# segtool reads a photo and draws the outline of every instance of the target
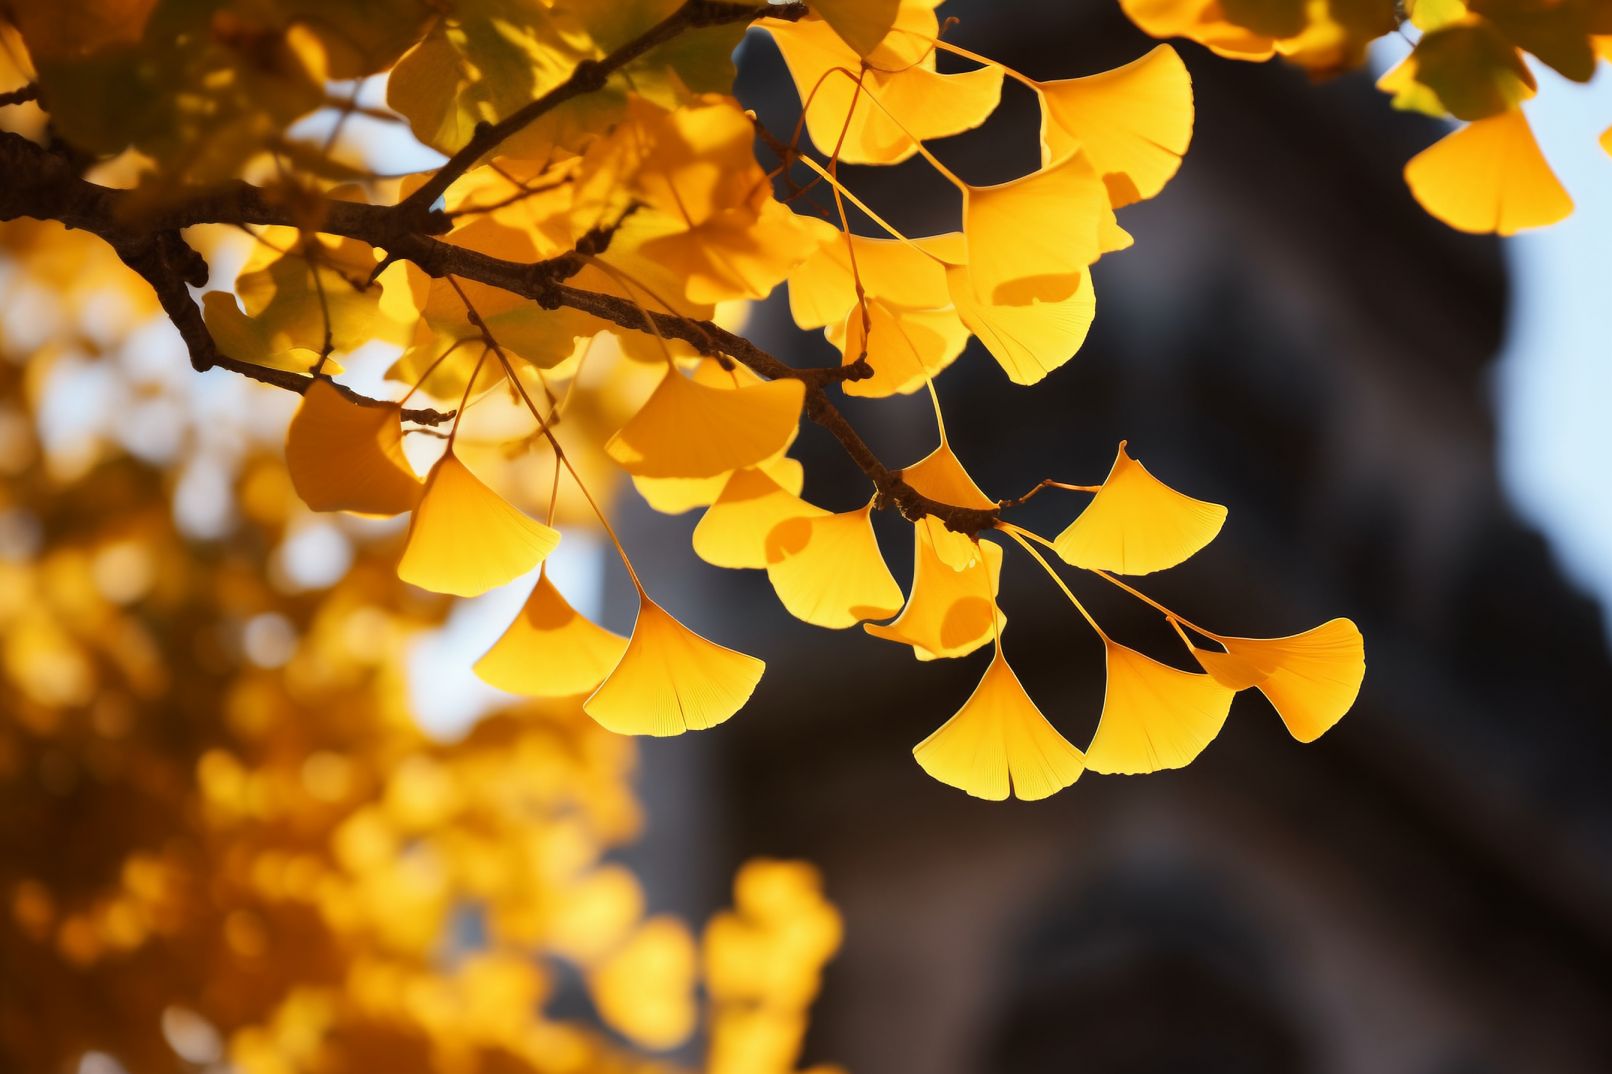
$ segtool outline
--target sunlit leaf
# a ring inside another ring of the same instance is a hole
[[[866,623],[864,628],[870,635],[912,646],[919,661],[964,656],[992,639],[994,630],[1004,629],[1007,618],[996,605],[1002,559],[1001,547],[989,541],[979,542],[979,554],[972,565],[960,571],[951,567],[939,557],[925,528],[915,527],[914,577],[908,599],[899,616],[889,624]]]
[[[1200,550],[1216,537],[1227,516],[1226,507],[1185,496],[1156,479],[1141,463],[1130,456],[1122,440],[1112,470],[1086,507],[1056,538],[1053,545],[1061,559],[1073,566],[1139,575],[1176,566]]]
[[[431,591],[473,597],[512,580],[538,566],[558,544],[561,534],[516,509],[472,474],[450,448],[432,468],[412,519],[397,575],[405,581]]]
[[[287,430],[286,465],[297,494],[315,511],[345,510],[363,514],[392,515],[415,509],[422,495],[422,484],[404,456],[400,420],[401,408],[395,403],[360,405],[345,398],[326,379],[313,380]]]
[[[572,608],[544,570],[519,613],[498,640],[474,665],[475,673],[488,684],[513,693],[537,697],[561,697],[590,693],[619,662],[628,640],[598,626]]]
[[[863,509],[833,514],[821,513],[787,520],[770,528],[766,543],[767,574],[781,602],[791,614],[807,623],[832,629],[843,629],[867,619],[882,619],[895,614],[903,605],[903,596],[885,561],[871,525],[871,503]]]
[[[1033,385],[1069,360],[1082,346],[1095,315],[1095,295],[1089,272],[1082,271],[1070,295],[1057,301],[1033,300],[1021,305],[998,304],[980,298],[965,266],[950,266],[947,270],[948,285],[961,321],[981,342],[1015,384]]]
[[[791,519],[804,519],[827,514],[781,486],[761,469],[741,469],[732,474],[720,494],[695,527],[692,540],[695,553],[706,562],[718,567],[762,569],[769,565],[770,536],[775,527]]]
[[[1003,800],[1011,793],[1020,800],[1040,800],[1075,782],[1085,767],[1083,755],[1049,724],[998,650],[973,693],[957,713],[913,750],[917,762],[935,779],[982,799]]]
[[[646,596],[641,596],[639,614],[631,637],[619,663],[584,704],[585,711],[607,729],[622,734],[667,736],[714,727],[732,717],[748,701],[765,667],[760,660],[709,641],[678,622]]]
[[[1429,213],[1461,231],[1507,235],[1554,223],[1570,215],[1574,204],[1545,159],[1520,108],[1469,124],[1447,135],[1406,163],[1404,176],[1413,194]]]
[[[1259,639],[1212,636],[1227,650],[1223,653],[1193,646],[1193,655],[1209,674],[1229,689],[1257,688],[1267,697],[1295,739],[1310,743],[1330,728],[1355,704],[1365,672],[1364,641],[1357,627],[1350,620],[1339,618],[1297,635],[1271,639]]]
[[[1209,675],[1179,671],[1118,643],[1105,640],[1107,680],[1103,709],[1096,732],[1085,754],[1088,769],[1105,774],[1138,774],[1182,767],[1196,758],[1221,730],[1235,692]]]
[[[1042,106],[1043,163],[1063,158],[1079,150],[1101,176],[1115,208],[1156,195],[1177,170],[1191,140],[1194,117],[1191,78],[1173,48],[1160,44],[1146,55],[1122,67],[1086,77],[1037,84]]]
[[[940,445],[924,458],[902,470],[903,479],[921,494],[941,503],[959,507],[986,510],[997,506],[973,481],[948,443],[943,439]],[[930,546],[941,561],[955,570],[961,570],[978,562],[981,545],[974,537],[948,528],[942,518],[927,514],[914,525],[924,533]]]
[[[791,379],[729,389],[713,388],[692,380],[669,368],[659,387],[634,417],[611,438],[605,449],[629,473],[650,478],[703,478],[757,464],[786,448],[797,428],[804,397],[804,384]]]

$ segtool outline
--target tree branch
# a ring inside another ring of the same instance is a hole
[[[20,88],[0,94],[0,107],[22,104],[38,99],[38,87],[36,83],[28,83]]]
[[[610,76],[654,48],[687,30],[767,17],[796,21],[807,12],[805,3],[763,4],[724,2],[720,0],[689,0],[659,23],[598,60],[584,60],[577,65],[567,79],[498,122],[478,124],[470,140],[433,174],[429,180],[396,206],[394,212],[402,218],[422,217],[449,186],[497,146],[553,109],[573,98],[603,89]]]
[[[829,432],[876,487],[878,506],[893,506],[912,521],[931,515],[955,531],[974,535],[995,525],[1001,510],[967,508],[930,499],[905,481],[900,471],[886,468],[830,399],[827,388],[843,381],[864,379],[873,373],[864,361],[830,368],[798,369],[785,364],[755,344],[708,321],[645,310],[629,298],[577,288],[564,282],[579,270],[581,251],[529,264],[498,258],[433,238],[449,224],[441,213],[412,219],[390,207],[315,198],[300,192],[232,183],[210,189],[139,220],[134,219],[130,193],[87,183],[61,158],[16,135],[0,132],[0,221],[22,216],[53,220],[100,235],[150,284],[189,348],[197,369],[221,367],[288,390],[304,393],[314,378],[239,362],[219,353],[187,287],[206,283],[206,263],[180,238],[180,228],[207,223],[294,226],[360,240],[384,252],[388,260],[407,260],[432,277],[455,276],[506,290],[550,309],[569,307],[633,331],[657,331],[715,359],[738,361],[766,379],[797,379],[805,385],[804,414]],[[432,410],[403,411],[404,420],[435,426],[453,416]],[[733,5],[696,2],[681,8],[731,10]],[[386,405],[341,389],[355,403]],[[608,237],[598,234],[587,241],[599,245]]]

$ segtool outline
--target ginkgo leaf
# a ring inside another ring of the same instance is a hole
[[[1520,108],[1469,124],[1453,132],[1412,158],[1405,166],[1405,180],[1419,203],[1432,215],[1461,231],[1507,235],[1554,223],[1570,215],[1574,204],[1546,161]]]
[[[1043,111],[1041,133],[1044,164],[1081,150],[1102,178],[1114,209],[1155,196],[1178,169],[1192,137],[1194,111],[1191,79],[1183,62],[1171,46],[1161,44],[1144,56],[1122,67],[1086,77],[1037,84]]]
[[[956,73],[938,74],[929,44],[939,29],[934,13],[903,4],[899,29],[870,58],[871,67],[863,71],[862,58],[823,21],[806,19],[792,23],[769,19],[760,23],[769,31],[783,56],[803,104],[806,129],[813,143],[825,153],[835,152],[844,163],[894,164],[915,154],[916,142],[947,137],[978,126],[992,114],[1000,100],[1003,71],[991,66]],[[882,57],[895,44],[895,50],[917,55]]]
[[[901,7],[901,0],[817,0],[811,10],[826,22],[845,43],[861,56],[867,56],[882,42],[893,26]]]
[[[1378,89],[1395,94],[1394,108],[1421,110],[1440,117],[1447,115],[1470,121],[1489,117],[1516,107],[1535,94],[1536,83],[1519,50],[1485,19],[1471,15],[1424,34],[1408,57],[1379,80]]]
[[[972,480],[944,437],[939,446],[926,457],[900,471],[903,479],[922,495],[938,502],[958,507],[988,510],[998,506]],[[915,523],[915,527],[923,531],[939,560],[955,570],[961,570],[978,562],[980,543],[972,536],[949,529],[942,520],[932,515],[926,515]]]
[[[959,657],[974,651],[993,638],[993,631],[1005,627],[1006,617],[995,604],[1000,578],[1002,548],[991,541],[979,541],[980,554],[972,566],[956,571],[939,558],[924,527],[914,527],[914,577],[909,597],[899,616],[889,624],[863,624],[869,635],[912,646],[918,660]]]
[[[980,299],[965,266],[948,266],[947,278],[958,316],[989,352],[1015,384],[1033,385],[1068,361],[1082,346],[1095,315],[1095,295],[1089,272],[1082,271],[1073,292],[1059,301],[1032,301],[1024,305],[1003,305]]]
[[[762,470],[746,468],[736,471],[728,480],[722,492],[695,527],[692,538],[693,549],[700,558],[714,566],[738,569],[746,568],[759,569],[768,566],[768,538],[774,527],[790,519],[814,517],[826,513],[782,487]]]
[[[847,628],[863,620],[888,618],[901,608],[904,597],[881,552],[871,521],[872,502],[867,507],[847,512],[796,517],[770,528],[766,552],[768,577],[784,607],[798,619],[831,630]]]
[[[591,42],[570,11],[517,0],[458,0],[418,44],[402,57],[387,77],[387,105],[407,119],[413,132],[422,143],[449,155],[470,140],[478,124],[498,121],[565,80],[580,60],[590,57]]]
[[[799,327],[807,329],[841,324],[859,303],[855,283],[859,278],[866,292],[892,307],[923,310],[951,305],[943,261],[921,245],[937,237],[912,241],[840,234],[825,241],[788,278],[791,313]],[[957,259],[965,259],[961,249]]]
[[[851,365],[863,357],[874,373],[870,378],[843,381],[840,388],[848,395],[876,398],[916,391],[961,355],[971,333],[953,308],[914,310],[893,307],[880,300],[869,299],[867,311],[870,328],[866,332],[861,309],[852,309],[843,325],[826,333],[830,341],[841,347],[844,365]]]
[[[519,614],[485,655],[474,665],[474,671],[485,683],[512,693],[536,697],[567,697],[591,692],[618,663],[627,645],[627,639],[603,628],[576,612],[543,571]]]
[[[470,597],[507,583],[538,566],[559,543],[560,533],[523,513],[481,482],[449,449],[432,468],[410,525],[398,572],[400,579],[430,591]]]
[[[1055,538],[1054,548],[1061,559],[1074,566],[1137,576],[1178,565],[1211,542],[1221,529],[1227,514],[1226,507],[1185,496],[1156,479],[1142,464],[1128,454],[1125,440],[1121,442],[1111,472],[1081,514]]]
[[[1113,244],[1106,243],[1105,224],[1112,229],[1114,220],[1107,187],[1086,154],[1078,150],[1034,172],[1000,185],[967,188],[964,194],[963,229],[967,242],[968,274],[980,301],[1020,307],[1034,300],[1057,302],[1078,291],[1085,269]]]
[[[336,353],[345,353],[376,340],[401,343],[408,337],[408,325],[390,316],[382,287],[368,281],[377,264],[375,250],[358,240],[342,239],[331,244],[312,239],[283,254],[268,245],[260,246],[244,267],[233,287],[246,313],[270,336],[312,351],[320,351],[327,342]]]
[[[1340,720],[1356,700],[1365,672],[1364,639],[1352,620],[1338,618],[1299,634],[1271,639],[1210,636],[1226,648],[1224,653],[1192,646],[1193,655],[1207,672],[1228,689],[1237,690],[1256,687],[1267,697],[1295,739],[1311,743]]]
[[[935,779],[982,799],[1003,801],[1011,791],[1020,800],[1041,800],[1074,783],[1085,768],[1084,755],[1052,727],[1028,694],[998,649],[979,684],[960,710],[912,751],[920,766]]]
[[[648,478],[632,474],[633,485],[651,508],[660,513],[674,515],[713,504],[726,485],[732,472],[724,472],[708,478]],[[781,454],[760,463],[757,467],[791,495],[799,496],[804,484],[804,471],[798,460]]]
[[[765,188],[757,205],[725,209],[689,229],[646,241],[642,252],[683,277],[683,292],[690,301],[707,304],[733,300],[765,298],[815,247],[823,234],[819,227],[772,199]]]
[[[1270,58],[1276,50],[1273,37],[1253,31],[1228,19],[1220,0],[1121,0],[1121,7],[1137,26],[1153,37],[1160,38],[1183,36],[1195,41],[1222,56],[1233,59],[1260,61]]]
[[[220,353],[232,358],[264,367],[306,373],[318,363],[318,350],[299,343],[288,333],[262,318],[252,317],[242,311],[232,294],[221,291],[210,291],[202,295],[204,319],[211,336]],[[334,375],[342,369],[332,360],[326,360],[324,371]]]
[[[343,510],[372,515],[393,515],[414,509],[422,494],[422,482],[409,465],[402,450],[401,407],[394,403],[360,405],[344,397],[329,381],[319,378],[312,380],[288,429],[286,448],[287,469],[295,491],[309,507],[319,511]]]
[[[749,699],[765,668],[761,660],[711,642],[680,623],[643,594],[636,623],[622,659],[583,705],[585,711],[603,727],[620,734],[668,736],[714,727],[732,717]]]
[[[1181,767],[1191,762],[1217,736],[1223,725],[1235,692],[1206,674],[1187,673],[1163,664],[1135,650],[1105,639],[1107,674],[1105,699],[1098,727],[1085,755],[1088,769],[1105,774],[1140,774]]]
[[[785,449],[796,431],[804,398],[804,384],[792,378],[725,390],[697,383],[671,368],[642,408],[606,444],[606,452],[631,474],[654,478],[703,478],[754,465]]]

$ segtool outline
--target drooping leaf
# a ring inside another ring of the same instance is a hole
[[[1240,638],[1213,636],[1227,651],[1220,652],[1193,646],[1193,655],[1209,674],[1228,689],[1239,690],[1256,687],[1266,696],[1296,740],[1310,743],[1330,728],[1355,704],[1365,672],[1364,645],[1360,632],[1351,620],[1340,618],[1293,636],[1269,639]]]
[[[1224,723],[1235,692],[1207,674],[1194,674],[1174,669],[1132,649],[1105,639],[1107,678],[1105,698],[1098,727],[1085,755],[1089,770],[1106,774],[1138,774],[1182,767],[1194,760],[1219,732]]]
[[[1419,203],[1432,215],[1461,231],[1507,235],[1554,223],[1570,215],[1574,204],[1546,161],[1520,108],[1469,124],[1453,132],[1412,158],[1405,166],[1405,179]]]
[[[295,490],[308,506],[318,511],[344,510],[362,514],[393,515],[414,509],[422,495],[422,483],[403,455],[400,405],[392,403],[360,405],[342,396],[326,379],[315,379],[309,386],[287,432],[286,466]]]
[[[449,449],[432,468],[411,522],[397,575],[403,580],[428,591],[470,597],[507,583],[538,566],[559,543],[560,533],[524,514],[483,483]]]
[[[991,640],[995,631],[1005,628],[1006,618],[995,603],[1000,580],[1002,549],[992,541],[979,542],[980,553],[972,565],[958,571],[939,557],[925,528],[915,527],[914,577],[907,601],[898,617],[889,624],[864,623],[864,630],[873,636],[912,646],[919,661],[964,656]]]
[[[520,612],[497,641],[477,662],[473,669],[484,682],[509,692],[533,697],[563,697],[592,692],[619,661],[627,644],[627,639],[598,626],[576,611],[543,571]]]
[[[764,670],[764,662],[707,640],[676,620],[646,596],[642,596],[634,630],[621,660],[584,704],[585,711],[601,725],[620,734],[667,736],[714,727],[732,717],[748,700]]]
[[[955,715],[912,750],[920,766],[937,780],[987,800],[1004,800],[1010,793],[1026,801],[1043,799],[1075,782],[1085,768],[1084,755],[1053,728],[1035,704],[998,650],[972,695]]]
[[[1054,547],[1060,558],[1074,566],[1139,576],[1180,564],[1212,541],[1225,521],[1227,508],[1181,494],[1154,477],[1141,463],[1130,456],[1122,440],[1111,472],[1085,509],[1055,538]]]
[[[805,386],[798,380],[784,380],[728,389],[709,387],[670,369],[640,411],[611,438],[605,449],[628,473],[653,478],[703,478],[757,464],[785,449],[797,430]]]
[[[895,614],[902,607],[903,596],[885,561],[871,524],[872,505],[848,512],[795,517],[771,527],[766,541],[767,575],[783,606],[798,619],[822,627],[841,630],[864,620],[882,619]]]
[[[1086,77],[1038,84],[1041,103],[1043,162],[1048,163],[1080,150],[1102,178],[1114,209],[1156,195],[1177,170],[1191,140],[1194,117],[1192,82],[1184,64],[1169,45],[1159,45],[1146,55],[1122,67]]]

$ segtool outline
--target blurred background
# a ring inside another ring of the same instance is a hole
[[[1612,94],[1548,84],[1531,115],[1579,210],[1559,227],[1506,242],[1451,232],[1416,207],[1399,176],[1403,162],[1441,134],[1440,123],[1388,110],[1368,71],[1317,86],[1282,64],[1235,64],[1178,41],[1194,77],[1198,119],[1192,150],[1165,195],[1121,214],[1137,245],[1095,267],[1098,317],[1082,353],[1033,391],[1011,386],[978,346],[938,381],[953,447],[992,496],[1014,496],[1044,476],[1099,481],[1119,440],[1174,486],[1232,508],[1221,538],[1187,565],[1144,580],[1147,593],[1230,634],[1279,635],[1348,614],[1366,633],[1368,674],[1357,708],[1317,744],[1295,744],[1259,696],[1240,695],[1223,736],[1188,770],[1142,778],[1089,776],[1045,803],[979,803],[925,777],[908,752],[969,694],[986,657],[918,666],[904,649],[801,627],[779,612],[757,575],[684,571],[690,587],[745,618],[708,624],[751,641],[771,667],[750,710],[721,734],[645,746],[645,775],[682,821],[656,838],[721,867],[757,851],[817,861],[847,920],[846,948],[829,971],[808,1052],[871,1074],[996,1072],[1438,1074],[1612,1071],[1612,683],[1602,598],[1612,593],[1612,495],[1607,495],[1612,173],[1593,140],[1612,113]],[[1010,547],[1004,581],[1010,657],[1045,712],[1075,743],[1086,741],[1102,701],[1101,646],[1033,566]],[[1037,78],[1070,77],[1127,62],[1151,46],[1112,3],[1012,5],[958,1],[958,40]],[[1010,84],[995,124],[937,148],[968,181],[1001,181],[1033,165],[1035,107]],[[952,192],[918,165],[849,171],[849,182],[898,225],[920,234],[952,227]],[[896,420],[890,406],[852,409],[883,459],[913,462],[933,446],[933,423],[921,396]],[[795,101],[766,40],[749,41],[740,97],[785,130]],[[826,437],[804,432],[808,498],[842,511],[866,495]],[[1127,640],[1157,642],[1163,627],[1135,601],[1075,578],[1076,593]],[[777,352],[802,365],[829,357],[774,301],[751,326]],[[1055,533],[1071,508],[1047,493],[1024,510],[1035,530]],[[640,511],[636,526],[670,535],[688,527]],[[662,575],[688,560],[683,542],[668,539]],[[885,549],[896,561],[907,545],[891,525]]]
[[[1402,163],[1441,134],[1438,122],[1390,111],[1367,71],[1316,86],[1283,64],[1235,64],[1178,41],[1195,80],[1198,115],[1192,151],[1165,194],[1121,214],[1137,244],[1094,269],[1099,315],[1080,355],[1033,391],[1013,387],[977,345],[938,381],[952,446],[992,496],[1015,496],[1043,477],[1100,482],[1121,439],[1169,484],[1232,509],[1222,537],[1187,565],[1144,580],[1147,593],[1224,634],[1274,637],[1347,614],[1365,631],[1369,672],[1356,709],[1317,744],[1299,746],[1257,694],[1239,697],[1222,736],[1187,770],[1139,778],[1089,776],[1044,803],[982,803],[928,778],[909,754],[974,688],[986,656],[918,665],[907,648],[808,627],[786,616],[759,572],[722,572],[699,563],[686,540],[697,516],[661,517],[627,493],[617,511],[636,564],[688,624],[768,660],[758,696],[720,731],[639,744],[642,840],[617,855],[643,877],[650,906],[701,921],[726,902],[735,867],[758,854],[815,861],[845,919],[844,948],[829,969],[804,1056],[864,1074],[1601,1074],[1612,1069],[1612,677],[1605,598],[1612,595],[1612,503],[1603,474],[1612,441],[1602,402],[1612,395],[1612,183],[1594,138],[1612,114],[1612,93],[1546,84],[1529,115],[1579,207],[1564,225],[1506,242],[1454,233],[1418,209],[1400,179]],[[952,0],[960,42],[1037,78],[1067,77],[1118,66],[1152,47],[1110,0],[1062,4]],[[1077,745],[1090,737],[1102,699],[1101,647],[1037,569],[1010,547],[1003,594],[1012,663],[1049,718]],[[434,738],[454,742],[502,700],[468,670],[526,596],[522,582],[456,608],[414,648],[407,708]],[[272,441],[290,412],[222,372],[196,378],[164,327],[135,339],[137,374],[186,393],[217,420],[199,442],[227,458],[246,433]],[[998,182],[1035,165],[1037,112],[1011,82],[989,128],[938,144],[937,153],[967,181]],[[918,165],[843,171],[852,187],[909,234],[950,230],[957,210],[953,190]],[[553,569],[580,608],[625,631],[637,602],[599,544],[569,533]],[[915,461],[934,447],[933,416],[924,397],[845,406],[874,449],[892,466]],[[118,406],[118,382],[87,362],[40,413],[48,451],[70,454],[75,434]],[[776,131],[791,128],[799,104],[769,41],[753,33],[742,48],[739,96]],[[226,532],[231,477],[202,451],[175,487],[173,513],[191,539]],[[807,425],[794,452],[807,466],[806,498],[837,511],[865,503],[866,483],[827,436]],[[274,570],[314,587],[342,575],[346,544],[313,524],[279,545]],[[1073,578],[1077,593],[1122,641],[1169,652],[1164,625],[1120,593]],[[821,337],[794,329],[782,294],[753,311],[750,334],[799,366],[838,360]],[[120,428],[136,458],[171,455],[174,413],[132,408]],[[1072,509],[1052,491],[1020,511],[1024,525],[1054,533]],[[877,519],[896,577],[907,579],[911,547],[899,518]],[[6,342],[24,349],[51,329],[11,319]],[[16,967],[0,967],[0,988],[27,988]],[[587,1017],[574,983],[561,1003]]]

